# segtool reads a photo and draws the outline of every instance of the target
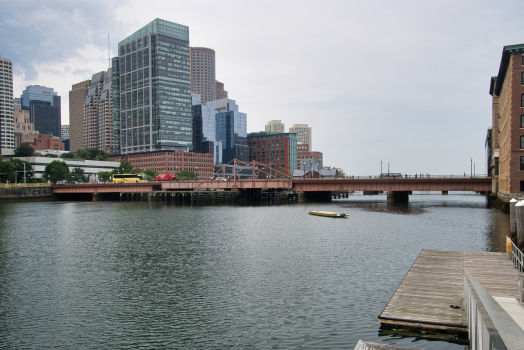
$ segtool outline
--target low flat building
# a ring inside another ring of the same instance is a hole
[[[51,135],[46,135],[40,134],[35,138],[33,142],[27,142],[21,143],[21,145],[28,146],[32,147],[35,151],[46,150],[51,150],[64,151],[65,149],[64,145],[61,141],[60,137],[58,137]]]
[[[111,161],[100,161],[76,159],[68,159],[45,157],[15,157],[13,158],[29,162],[32,166],[36,178],[42,178],[46,166],[53,161],[59,160],[60,161],[64,161],[68,166],[70,171],[75,168],[79,168],[84,170],[84,174],[88,176],[91,175],[97,175],[101,171],[111,171],[119,166],[121,162]]]
[[[197,179],[208,179],[213,176],[214,170],[213,154],[175,151],[173,150],[159,150],[161,151],[146,152],[123,155],[114,155],[110,157],[118,162],[126,161],[131,163],[134,168],[139,168],[142,170],[151,169],[163,174],[175,175],[181,171],[193,171],[197,175]]]

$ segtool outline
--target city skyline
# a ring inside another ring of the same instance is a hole
[[[4,1],[0,22],[5,35],[0,40],[1,56],[13,61],[13,96],[19,96],[27,85],[42,85],[54,88],[62,98],[62,124],[69,124],[68,93],[72,85],[89,78],[95,73],[108,68],[108,58],[117,56],[117,43],[157,17],[190,27],[190,46],[212,48],[220,59],[216,62],[221,81],[225,81],[230,98],[237,100],[248,117],[248,132],[262,131],[268,120],[280,120],[287,125],[306,123],[315,129],[314,147],[324,153],[324,165],[343,168],[347,175],[371,175],[380,173],[380,162],[390,163],[391,171],[406,173],[457,174],[470,171],[470,159],[475,163],[476,173],[486,174],[484,141],[491,119],[490,77],[498,71],[503,46],[523,43],[519,14],[524,5],[514,0],[496,4],[485,1],[467,1],[456,4],[449,1],[401,1],[394,4],[379,2],[366,3],[333,1],[327,6],[291,1],[279,6],[278,14],[271,11],[277,3],[252,4],[230,1],[229,6],[239,12],[234,24],[225,23],[217,14],[226,11],[223,4],[199,1],[190,4],[161,2],[161,6],[150,7],[137,3],[122,6],[110,1],[102,12],[99,6],[53,2],[42,4],[21,1],[15,5]],[[262,23],[265,14],[271,14],[273,20],[271,28]],[[176,8],[176,16],[165,16],[166,10]],[[107,46],[107,33],[110,33],[110,55]]]

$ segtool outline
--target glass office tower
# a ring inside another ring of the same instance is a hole
[[[113,69],[113,81],[119,80],[119,92],[120,118],[114,117],[114,129],[119,128],[120,141],[114,152],[122,154],[159,150],[177,150],[182,151],[192,148],[192,127],[190,81],[189,40],[189,28],[185,26],[159,19],[156,19],[119,43],[118,70]]]
[[[249,159],[249,151],[247,143],[247,115],[238,111],[238,107],[234,100],[224,99],[223,100],[211,101],[206,104],[217,109],[216,120],[216,140],[222,144],[222,164],[226,164],[230,162],[235,158],[239,160],[247,162]]]
[[[61,136],[61,99],[52,88],[36,85],[30,85],[22,92],[21,100],[22,110],[30,110],[30,122],[34,124],[34,128],[39,131],[40,134],[51,135],[59,137]]]

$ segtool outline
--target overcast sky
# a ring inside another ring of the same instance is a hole
[[[313,129],[313,150],[324,152],[324,164],[343,168],[348,175],[379,175],[381,159],[385,171],[406,173],[453,174],[469,173],[472,157],[478,174],[486,174],[485,138],[491,119],[490,77],[498,73],[503,46],[524,43],[524,1],[461,0],[415,1],[306,1],[267,0],[263,1],[176,1],[51,0],[47,1],[0,0],[0,55],[13,61],[15,97],[19,97],[27,85],[42,85],[54,88],[62,98],[62,125],[69,122],[68,94],[72,84],[91,78],[92,74],[108,68],[108,33],[110,40],[110,57],[116,56],[117,43],[152,20],[159,18],[189,26],[190,45],[212,48],[216,53],[216,76],[248,118],[248,132],[261,131],[269,120],[281,119],[287,129],[294,124],[309,124]]]

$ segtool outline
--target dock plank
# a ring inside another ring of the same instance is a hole
[[[399,286],[379,318],[380,322],[384,324],[398,323],[404,325],[412,323],[416,327],[428,328],[449,327],[458,331],[464,331],[467,324],[463,303],[463,283],[464,269],[468,270],[479,283],[493,296],[504,297],[516,297],[518,293],[518,272],[506,253],[423,250],[414,263]],[[458,305],[460,309],[451,308],[450,305]]]

